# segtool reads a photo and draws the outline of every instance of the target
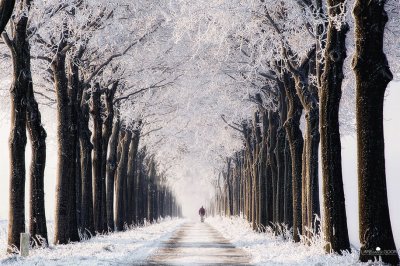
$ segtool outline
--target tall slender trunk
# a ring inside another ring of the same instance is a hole
[[[286,138],[285,145],[285,149],[284,153],[285,159],[285,167],[284,188],[284,222],[290,229],[293,225],[293,204],[292,183],[292,166],[290,150],[288,139],[289,138]]]
[[[79,166],[78,155],[79,138],[78,133],[78,103],[77,99],[78,95],[79,85],[78,69],[71,57],[68,61],[68,83],[69,113],[69,121],[70,125],[69,128],[70,140],[69,147],[71,155],[70,159],[71,169],[71,177],[68,182],[69,186],[69,209],[70,207],[69,214],[69,226],[71,241],[79,241],[78,226],[78,215],[80,216],[80,213],[78,214],[77,195],[76,191],[77,187],[76,180],[77,182],[77,175]],[[79,208],[80,211],[80,205]]]
[[[30,171],[31,186],[30,197],[30,234],[34,240],[35,245],[48,245],[48,240],[46,220],[45,209],[44,184],[44,173],[46,161],[46,132],[41,123],[41,116],[39,108],[34,96],[32,81],[31,81],[28,88],[27,103],[27,124],[32,147],[32,155]],[[25,60],[30,60],[28,56]]]
[[[254,203],[255,215],[255,220],[256,228],[258,231],[259,227],[260,221],[259,202],[260,204],[259,197],[260,199],[259,177],[260,153],[260,149],[262,138],[261,140],[261,135],[260,118],[259,113],[258,111],[254,113],[253,135],[254,133],[253,142],[253,191],[255,199]]]
[[[119,82],[114,82],[112,88],[105,91],[105,106],[106,115],[102,131],[102,154],[101,163],[102,161],[101,168],[101,179],[104,186],[103,189],[104,191],[102,201],[106,215],[105,223],[106,221],[107,225],[106,226],[107,230],[114,230],[113,222],[110,225],[109,217],[113,217],[113,213],[108,214],[109,209],[108,206],[107,185],[108,187],[107,180],[107,155],[109,147],[110,138],[112,134],[113,127],[114,113],[114,96]]]
[[[114,231],[115,227],[114,220],[114,191],[115,175],[117,168],[118,163],[117,158],[117,151],[120,128],[120,123],[118,115],[114,123],[110,140],[109,147],[109,151],[107,161],[107,167],[106,169],[107,173],[106,177],[107,187],[106,195],[107,199],[107,220],[108,230]]]
[[[327,252],[335,252],[340,253],[344,250],[350,250],[350,246],[348,234],[342,171],[341,144],[339,126],[339,108],[342,91],[341,89],[343,77],[343,64],[346,57],[346,34],[349,29],[347,24],[343,23],[339,30],[332,19],[341,13],[340,6],[346,2],[342,0],[328,0],[329,8],[329,22],[326,45],[324,74],[322,75],[322,79],[320,95],[320,121],[321,143],[322,171],[324,206],[323,205],[324,214],[323,231],[325,239],[329,244],[325,248]]]
[[[81,200],[81,231],[89,236],[95,234],[93,212],[93,208],[92,165],[92,151],[93,147],[90,140],[91,134],[89,127],[89,107],[88,103],[90,96],[86,89],[82,93],[82,98],[80,102],[80,121],[79,119],[80,127],[80,131],[79,131],[81,168],[82,195]]]
[[[126,215],[124,208],[124,190],[125,190],[124,186],[127,176],[127,168],[129,148],[132,138],[132,133],[130,130],[126,130],[125,136],[122,140],[120,160],[118,164],[116,180],[116,187],[115,191],[116,197],[115,207],[116,209],[115,217],[116,231],[122,231],[124,228],[125,217]]]
[[[285,98],[284,84],[280,82],[279,87],[279,107],[278,111],[279,119],[279,126],[277,130],[277,134],[276,147],[274,152],[276,160],[277,166],[277,182],[276,196],[277,218],[277,223],[284,223],[284,196],[285,190],[284,186],[285,178],[285,156],[286,136],[286,132],[284,128],[284,124],[287,118],[286,97]]]
[[[147,199],[147,218],[148,222],[152,223],[154,220],[153,204],[154,200],[154,183],[155,167],[153,159],[151,159],[149,165],[150,163],[148,177],[147,192],[148,190]]]
[[[53,59],[52,68],[54,77],[55,87],[57,98],[57,103],[58,127],[57,131],[58,139],[58,156],[57,179],[57,185],[55,225],[55,235],[54,242],[57,244],[64,244],[78,239],[71,239],[69,224],[70,222],[71,209],[69,197],[70,197],[70,188],[71,178],[76,179],[72,171],[71,158],[73,158],[73,151],[71,148],[71,143],[72,143],[70,131],[70,104],[68,94],[68,85],[65,66],[65,54],[61,52],[58,52]],[[66,45],[64,39],[60,45],[63,47]]]
[[[378,255],[382,257],[382,261],[396,265],[400,263],[392,233],[387,196],[385,164],[383,121],[383,112],[384,96],[387,85],[393,78],[386,56],[383,51],[384,30],[388,17],[384,7],[386,1],[370,0],[356,0],[353,12],[355,19],[355,38],[356,48],[353,63],[353,67],[356,78],[356,104],[358,155],[359,214],[359,233],[361,245],[360,260],[366,262]]]
[[[269,121],[269,134],[268,132],[269,137],[268,158],[270,166],[271,172],[272,199],[271,205],[272,203],[273,215],[272,220],[275,224],[278,220],[277,219],[277,210],[278,212],[276,196],[277,198],[277,178],[278,172],[276,160],[274,152],[276,147],[277,141],[277,135],[278,117],[276,112],[271,110],[268,111]]]
[[[267,215],[267,209],[270,203],[267,200],[267,171],[267,149],[268,127],[269,123],[268,118],[268,114],[265,109],[262,113],[262,123],[263,127],[262,140],[262,144],[260,154],[260,174],[259,172],[260,177],[259,181],[260,197],[260,203],[259,207],[260,217],[260,224],[264,227],[269,225],[269,221]]]
[[[10,49],[13,62],[13,79],[10,90],[11,104],[11,129],[9,139],[10,163],[10,182],[9,205],[8,240],[8,252],[14,252],[13,248],[20,248],[20,233],[25,232],[25,180],[26,176],[25,161],[25,151],[27,140],[26,133],[27,111],[27,94],[29,90],[30,83],[32,80],[30,69],[30,59],[29,44],[26,39],[26,29],[28,18],[23,15],[19,20],[15,21],[13,41],[9,39],[7,34],[3,34],[3,38]]]
[[[99,84],[97,82],[92,90],[91,114],[93,119],[93,134],[92,138],[93,148],[92,169],[93,181],[93,201],[94,205],[93,209],[94,217],[94,227],[97,232],[102,233],[108,229],[104,225],[105,219],[103,216],[103,208],[106,208],[103,205],[103,197],[104,189],[101,171],[102,171],[102,130],[103,124],[101,114],[101,93]]]
[[[287,120],[285,123],[285,127],[288,139],[291,157],[292,169],[292,188],[293,210],[293,238],[295,242],[299,242],[302,231],[301,195],[302,179],[302,162],[303,140],[302,133],[300,129],[300,120],[302,112],[302,106],[295,90],[293,80],[288,73],[284,73],[284,80],[286,95],[288,102],[288,113]]]

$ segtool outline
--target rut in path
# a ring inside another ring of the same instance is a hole
[[[235,247],[218,232],[206,223],[199,223],[189,222],[182,225],[169,240],[165,241],[161,246],[148,260],[147,265],[231,265],[250,265],[250,256],[242,250]]]

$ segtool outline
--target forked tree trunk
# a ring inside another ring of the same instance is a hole
[[[392,80],[393,76],[389,68],[388,62],[383,50],[384,31],[388,16],[384,9],[385,1],[377,0],[356,0],[353,13],[355,18],[355,38],[356,48],[353,63],[353,67],[356,78],[356,104],[358,155],[359,212],[360,228],[359,233],[361,245],[360,260],[364,262],[373,259],[378,255],[382,257],[382,261],[396,265],[400,263],[392,233],[387,195],[385,164],[383,121],[383,108],[385,91],[388,83]]]
[[[314,216],[320,214],[319,207],[319,203],[318,170],[318,155],[319,133],[318,122],[319,124],[318,99],[317,90],[315,90],[308,81],[309,77],[309,70],[315,71],[316,64],[314,62],[316,48],[314,47],[309,51],[307,55],[302,61],[298,69],[292,71],[295,82],[296,91],[305,112],[305,126],[303,151],[302,174],[302,234],[309,236],[313,228],[313,223],[312,223]],[[307,227],[309,231],[305,231]]]
[[[288,102],[288,115],[287,120],[285,123],[285,127],[288,139],[290,149],[292,168],[292,188],[293,210],[293,238],[295,242],[299,242],[302,228],[301,196],[302,180],[302,162],[303,140],[302,133],[300,129],[300,120],[302,112],[302,106],[296,94],[293,81],[289,74],[285,73],[284,80],[286,95]]]
[[[325,240],[329,244],[325,246],[325,251],[340,253],[344,250],[350,251],[346,214],[342,172],[341,143],[339,125],[339,108],[342,91],[341,87],[343,78],[343,64],[346,57],[346,34],[349,29],[347,24],[343,23],[339,30],[332,19],[341,13],[340,6],[344,4],[345,0],[329,0],[328,3],[330,12],[325,54],[325,64],[324,73],[322,77],[320,96],[320,121],[321,143],[322,170],[323,192],[323,208],[324,214],[323,229],[323,233]]]
[[[22,17],[13,24],[14,28],[13,42],[9,39],[7,34],[4,34],[3,38],[11,50],[13,60],[15,77],[12,90],[21,93],[21,104],[26,110],[13,110],[17,112],[22,111],[21,114],[26,113],[26,121],[31,142],[32,151],[32,155],[30,171],[30,180],[31,184],[30,191],[30,233],[34,241],[34,245],[47,245],[48,243],[44,201],[44,172],[46,160],[46,132],[41,123],[41,115],[36,101],[34,96],[31,72],[30,52],[30,48],[26,33],[28,17]],[[16,193],[20,192],[23,194],[16,194],[24,201],[24,182],[22,182],[20,187],[16,188]],[[30,10],[30,1],[26,1],[21,7],[26,7]],[[26,142],[26,135],[22,127],[20,132],[24,132],[20,137],[25,139],[21,141]],[[24,208],[22,208],[20,217],[24,219]],[[5,3],[0,3],[0,13],[4,13],[1,11]],[[21,145],[21,152],[25,152],[25,146]],[[27,106],[23,106],[24,102],[24,98]],[[16,165],[11,161],[11,166]],[[18,124],[22,125],[22,119]],[[18,125],[14,121],[13,125]],[[10,211],[14,207],[10,206]],[[14,191],[15,187],[10,189]],[[16,93],[11,95],[17,96]],[[22,95],[25,91],[26,95]],[[17,170],[16,174],[21,170]],[[24,224],[24,220],[20,222]],[[25,180],[25,175],[22,179]],[[12,197],[10,192],[10,199]],[[10,1],[10,4],[14,1]],[[11,171],[15,170],[11,168]]]

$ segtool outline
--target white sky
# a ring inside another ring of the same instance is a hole
[[[387,179],[392,226],[398,248],[400,246],[400,208],[395,204],[400,198],[400,181],[398,174],[400,171],[400,141],[399,137],[400,127],[400,83],[393,83],[389,86],[385,106],[385,125]],[[346,202],[350,239],[353,245],[358,246],[358,216],[356,158],[356,140],[354,136],[347,136],[342,139],[342,152]],[[8,145],[9,123],[9,117],[5,112],[4,108],[0,108],[0,123],[0,163],[0,219],[7,219],[8,207],[8,190],[9,184],[8,180],[9,170]],[[53,221],[54,215],[55,189],[56,171],[56,158],[57,146],[54,139],[55,131],[54,123],[46,123],[45,125],[49,135],[47,146],[47,161],[45,177],[46,209],[47,218]],[[191,173],[187,173],[188,178],[183,178],[176,186],[181,195],[185,195],[182,202],[184,212],[189,216],[197,212],[198,206],[204,204],[204,199],[209,197],[209,192],[205,188],[209,186],[193,179],[203,174],[196,172]],[[27,155],[27,172],[29,169],[29,158],[30,149],[28,144]],[[29,187],[27,182],[27,193]]]

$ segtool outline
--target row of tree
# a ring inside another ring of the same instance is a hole
[[[237,123],[222,118],[230,127],[241,133],[245,147],[229,158],[216,183],[216,194],[210,206],[214,213],[226,215],[244,215],[252,224],[254,229],[261,229],[271,225],[278,233],[283,223],[293,229],[293,241],[300,241],[303,235],[306,239],[322,231],[326,243],[326,252],[350,251],[346,214],[341,161],[341,147],[339,125],[339,109],[342,93],[343,67],[346,56],[346,37],[349,27],[344,15],[348,1],[336,0],[325,1],[295,1],[302,11],[312,15],[316,24],[305,25],[314,35],[314,42],[301,57],[285,32],[288,27],[284,22],[291,17],[288,7],[284,4],[278,6],[262,5],[262,28],[266,25],[272,29],[272,34],[279,36],[277,45],[281,50],[266,63],[267,68],[257,72],[265,80],[260,92],[249,98],[259,106],[252,119]],[[357,122],[360,235],[361,248],[360,260],[364,262],[376,258],[375,249],[379,246],[383,252],[379,254],[384,262],[397,265],[399,260],[391,229],[386,186],[383,125],[383,106],[385,89],[393,77],[383,50],[385,24],[389,20],[384,8],[386,1],[373,1],[357,0],[354,5],[355,51],[352,65],[355,74],[356,90],[356,118]],[[321,145],[323,218],[322,225],[316,217],[320,217],[318,158],[319,145]],[[302,115],[304,115],[304,129],[299,128]],[[250,46],[251,40],[244,40],[244,47]],[[243,53],[250,53],[241,47]]]
[[[1,1],[0,7],[2,40],[9,48],[13,65],[13,79],[10,91],[11,100],[10,169],[10,187],[8,245],[11,253],[20,243],[20,233],[25,232],[25,149],[27,141],[26,131],[29,132],[32,154],[30,173],[30,206],[29,231],[35,243],[42,245],[48,243],[44,197],[44,172],[46,164],[46,132],[43,126],[38,103],[35,97],[31,59],[40,60],[45,80],[54,86],[54,90],[35,92],[56,105],[58,150],[55,225],[55,243],[63,244],[100,233],[123,229],[131,226],[156,221],[159,217],[180,216],[181,210],[167,183],[165,175],[157,169],[157,163],[152,155],[139,145],[141,137],[149,133],[142,133],[143,124],[141,120],[120,115],[120,105],[132,104],[133,97],[150,88],[128,90],[120,64],[114,61],[125,56],[136,45],[143,41],[159,27],[159,22],[143,30],[141,37],[126,36],[126,46],[119,50],[109,44],[109,54],[98,50],[97,38],[105,37],[99,34],[118,22],[117,15],[120,6],[96,1],[62,1],[55,3],[27,0],[18,0],[9,30],[2,32],[13,9],[14,1]],[[31,49],[44,52],[32,56]],[[55,29],[53,35],[47,36],[49,28]]]

